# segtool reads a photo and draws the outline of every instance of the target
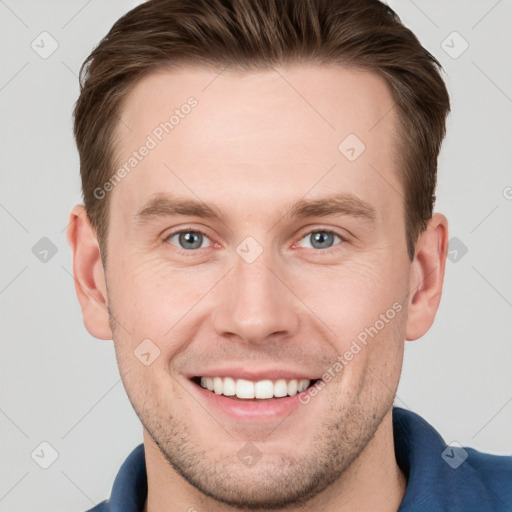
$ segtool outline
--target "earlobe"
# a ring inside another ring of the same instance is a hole
[[[445,267],[448,243],[448,224],[445,215],[435,213],[431,218],[425,231],[420,234],[416,246],[416,253],[411,266],[411,287],[409,296],[408,315],[405,336],[406,340],[414,340],[423,336],[430,328],[433,323],[440,302],[445,271]]]
[[[106,284],[99,246],[96,235],[83,205],[77,205],[71,210],[67,232],[67,239],[72,251],[73,259],[73,272],[75,283],[75,288],[81,307],[85,327],[90,334],[99,339],[113,339],[109,319]]]

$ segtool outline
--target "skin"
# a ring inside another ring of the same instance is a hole
[[[391,95],[383,79],[369,72],[332,66],[294,64],[273,70],[243,73],[186,66],[149,75],[136,85],[123,106],[117,134],[117,162],[124,163],[161,121],[193,95],[199,103],[111,192],[107,268],[102,266],[97,238],[82,205],[73,207],[68,232],[77,291],[86,328],[96,338],[114,340],[118,365],[129,398],[143,425],[149,491],[145,510],[151,512],[182,510],[235,511],[244,507],[255,510],[396,511],[406,491],[406,479],[395,462],[391,410],[401,371],[405,340],[421,338],[432,325],[441,297],[448,237],[447,218],[436,212],[418,239],[414,261],[407,257],[402,184],[395,163],[394,137],[398,125]],[[354,339],[397,302],[403,308],[307,405],[301,405],[281,422],[238,423],[197,399],[187,376],[228,363],[262,368],[279,366],[322,376],[349,347]],[[317,199],[337,192],[352,193],[375,208],[375,222],[348,215],[287,219],[283,213],[300,198]],[[164,192],[202,201],[220,210],[224,220],[172,215],[137,224],[135,214],[156,194]],[[366,150],[352,163],[337,148],[350,132],[365,142]],[[152,365],[144,366],[132,353],[148,337],[161,351]],[[249,264],[235,250],[248,235],[256,239],[264,252]],[[206,231],[199,249],[188,249],[174,233],[180,229]],[[244,466],[236,455],[250,440],[263,455],[253,467]],[[340,235],[314,247],[311,235],[328,229]]]

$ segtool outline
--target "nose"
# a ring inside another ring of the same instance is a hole
[[[289,286],[284,272],[280,272],[272,257],[266,255],[265,250],[254,262],[248,263],[242,258],[235,255],[234,269],[227,275],[221,286],[218,304],[213,313],[213,326],[218,336],[230,338],[252,344],[263,344],[294,336],[299,327],[299,311],[300,303]]]

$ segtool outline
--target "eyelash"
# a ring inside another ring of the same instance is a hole
[[[348,241],[345,237],[336,231],[330,229],[316,228],[302,233],[298,241],[300,241],[308,235],[319,232],[337,236],[341,241],[332,247],[325,249],[316,249],[312,248],[313,251],[318,252],[330,253],[339,249]],[[187,232],[200,234],[209,239],[211,239],[206,232],[198,228],[189,227],[175,231],[167,235],[164,239],[165,242],[176,235]],[[201,249],[186,250],[175,245],[171,244],[181,254],[189,256],[194,253]]]

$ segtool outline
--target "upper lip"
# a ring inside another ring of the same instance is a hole
[[[200,370],[196,373],[188,375],[188,378],[201,377],[208,377],[212,378],[217,377],[230,377],[236,379],[243,379],[255,382],[265,380],[274,380],[283,379],[287,380],[296,379],[300,380],[301,379],[316,380],[322,377],[312,376],[311,372],[289,370],[281,368],[256,370],[252,368],[234,367],[230,368],[225,367],[221,368]]]

